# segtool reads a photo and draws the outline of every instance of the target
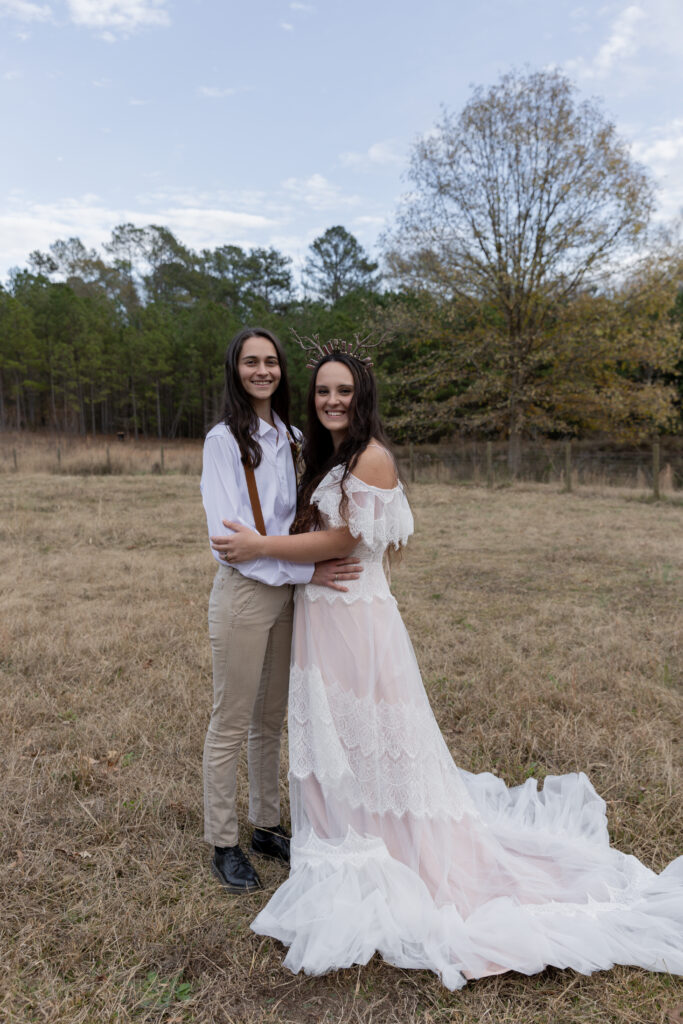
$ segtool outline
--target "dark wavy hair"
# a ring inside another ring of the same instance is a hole
[[[344,468],[341,480],[341,515],[345,518],[348,499],[343,485],[372,438],[390,448],[379,414],[376,384],[371,370],[360,360],[345,353],[336,351],[323,357],[314,368],[307,398],[307,427],[304,435],[302,455],[305,468],[299,484],[297,514],[290,533],[301,533],[323,526],[317,506],[312,504],[310,498],[321,480],[332,467],[341,464]],[[336,453],[333,446],[331,433],[319,422],[315,406],[316,381],[320,367],[329,362],[340,362],[350,370],[354,381],[354,391],[349,410],[349,426],[347,434]]]
[[[240,450],[242,462],[257,467],[260,463],[262,456],[261,447],[253,435],[258,427],[258,417],[245,390],[242,385],[238,368],[239,359],[243,345],[250,337],[262,337],[272,343],[277,355],[281,373],[280,382],[271,399],[271,406],[280,418],[291,435],[292,429],[290,422],[290,395],[285,353],[282,344],[274,333],[264,328],[247,326],[241,329],[232,339],[227,349],[224,362],[225,372],[225,382],[222,421],[229,427],[235,438]]]

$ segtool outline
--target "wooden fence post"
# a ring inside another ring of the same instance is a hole
[[[106,462],[107,472],[110,473],[112,468],[111,463],[111,458],[110,447],[107,443],[106,448]]]
[[[57,449],[57,460],[58,472],[61,472],[61,448],[58,444]]]
[[[565,481],[565,491],[570,492],[572,491],[572,475],[571,452],[571,440],[565,441],[565,467],[564,471]]]
[[[13,448],[13,458],[14,472],[18,471],[17,453],[16,448]]]
[[[160,447],[160,471],[163,475],[165,466],[164,459],[164,447],[162,444]]]
[[[487,488],[493,488],[494,484],[492,441],[486,441],[486,470]]]
[[[415,482],[415,459],[414,446],[412,442],[409,446],[409,474],[410,482],[413,483]]]
[[[660,445],[659,440],[654,440],[652,448],[652,462],[653,484],[653,496],[654,500],[660,500],[660,495],[659,479],[660,473]]]

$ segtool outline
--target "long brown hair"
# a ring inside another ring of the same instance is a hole
[[[258,417],[242,384],[238,368],[239,359],[243,345],[250,337],[261,337],[271,342],[275,348],[281,372],[281,376],[278,386],[271,399],[271,407],[281,419],[288,431],[292,434],[290,419],[290,396],[285,354],[282,344],[274,333],[264,328],[247,326],[241,329],[232,339],[227,349],[224,362],[225,372],[225,383],[222,420],[231,430],[240,450],[242,462],[257,467],[260,463],[262,456],[261,448],[254,436],[258,426]]]
[[[344,466],[341,481],[342,497],[340,507],[341,513],[344,518],[348,501],[344,488],[344,483],[356,464],[360,456],[373,438],[389,448],[389,443],[380,419],[375,379],[369,368],[356,357],[335,350],[317,363],[313,372],[307,398],[307,422],[302,452],[305,469],[299,484],[297,514],[290,533],[301,533],[323,526],[317,505],[311,504],[310,498],[323,477],[336,465]],[[350,370],[354,381],[353,397],[349,409],[349,426],[346,436],[335,452],[331,434],[319,421],[315,405],[316,381],[321,366],[332,361],[340,362]]]

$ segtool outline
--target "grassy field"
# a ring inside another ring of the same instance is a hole
[[[208,872],[208,849],[201,840],[201,753],[210,704],[210,661],[205,612],[213,573],[196,477],[180,474],[91,476],[5,473],[0,480],[0,704],[2,719],[0,818],[0,1018],[10,1024],[144,1021],[231,1024],[322,1022],[458,1024],[683,1024],[683,986],[678,979],[622,968],[588,978],[551,969],[533,978],[510,975],[484,980],[450,994],[431,973],[399,971],[380,962],[318,979],[291,976],[281,965],[283,949],[253,935],[248,924],[284,875],[277,865],[259,864],[269,891],[238,900],[222,892]],[[438,719],[457,762],[471,770],[493,769],[510,782],[583,768],[608,802],[612,842],[658,870],[683,849],[681,600],[683,593],[683,507],[670,500],[657,506],[619,492],[565,495],[550,486],[485,489],[424,484],[410,490],[418,530],[394,576],[394,589],[412,636]],[[246,827],[246,791],[241,790],[241,814]],[[286,799],[285,751],[281,789]]]

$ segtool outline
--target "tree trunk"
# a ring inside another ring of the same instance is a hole
[[[207,431],[208,419],[208,397],[205,385],[204,379],[202,378],[200,386],[202,407],[202,414],[204,433]]]
[[[156,383],[156,400],[157,422],[158,437],[161,439],[162,437],[162,418],[161,413],[160,392],[160,388],[159,381],[157,378]]]
[[[16,391],[16,429],[19,431],[21,428],[21,412],[20,408],[21,404],[20,399],[20,385],[18,375],[15,375]]]
[[[134,437],[137,442],[138,439],[137,407],[136,399],[135,387],[133,378],[131,376],[131,395],[133,414],[134,433]]]
[[[0,430],[5,430],[5,410],[4,393],[2,375],[0,371]]]
[[[510,476],[514,479],[518,477],[521,469],[521,445],[522,435],[520,429],[514,429],[511,425],[508,441],[507,463]]]
[[[91,424],[93,438],[96,434],[95,406],[94,395],[94,386],[92,380],[90,383],[90,398],[91,420]]]
[[[520,403],[521,387],[520,382],[521,372],[515,347],[519,345],[519,338],[512,336],[510,340],[512,351],[510,358],[510,386],[508,404],[509,411],[507,464],[510,476],[514,479],[519,475],[521,468],[521,446],[523,423],[523,416]]]
[[[512,382],[509,400],[509,426],[507,460],[509,474],[514,479],[518,477],[521,468],[522,417],[519,402],[517,384]]]
[[[77,388],[79,411],[79,431],[82,435],[86,435],[86,420],[82,382],[79,378]]]
[[[169,438],[175,438],[181,421],[186,394],[185,392],[181,398],[169,432]]]
[[[54,378],[52,367],[50,365],[50,393],[53,424],[54,429],[58,429],[59,426],[56,408],[56,402]]]

